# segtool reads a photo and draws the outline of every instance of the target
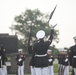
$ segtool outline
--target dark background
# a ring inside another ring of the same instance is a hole
[[[12,53],[16,53],[18,50],[18,41],[17,36],[13,35],[9,35],[3,34],[5,35],[0,35],[0,45],[1,43],[6,50],[6,52],[7,54]]]

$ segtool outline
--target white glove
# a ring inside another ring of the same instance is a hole
[[[69,60],[66,58],[65,61],[66,62]]]
[[[49,62],[53,61],[51,60],[53,59],[48,59]]]
[[[1,61],[1,57],[0,55],[0,59]]]
[[[20,59],[22,58],[18,59],[19,63],[22,59]]]

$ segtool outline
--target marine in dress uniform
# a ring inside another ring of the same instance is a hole
[[[7,75],[7,70],[6,61],[8,60],[5,52],[6,51],[3,47],[3,50],[2,55],[3,55],[2,57],[3,61],[2,59],[2,64],[3,68],[2,66],[3,75]]]
[[[24,65],[25,55],[23,53],[23,49],[19,49],[18,52],[18,54],[16,58],[17,63],[18,67],[18,75],[24,75]]]
[[[63,75],[69,75],[69,57],[66,49],[64,49],[64,54],[63,67]]]
[[[30,62],[31,74],[32,75],[36,75],[35,70],[35,68],[33,64],[32,65],[33,60],[32,62],[33,57]]]
[[[3,75],[2,68],[2,46],[0,44],[0,75]]]
[[[60,50],[59,48],[59,53],[57,58],[58,60],[58,75],[63,75],[64,71],[64,65],[63,65],[65,57],[64,53],[64,49],[62,47]]]
[[[69,50],[69,55],[70,65],[70,67],[71,65],[74,70],[74,75],[76,75],[76,36],[72,39],[74,39],[75,45],[71,46]]]
[[[32,56],[29,64],[31,69],[31,75],[36,75],[35,71],[34,60],[35,59],[33,54]],[[30,49],[31,49],[31,55],[33,51],[32,49],[32,45]]]
[[[52,50],[49,49],[47,52],[48,56],[48,72],[49,70],[48,75],[54,75],[54,69],[53,65],[54,57],[52,54]]]
[[[52,42],[53,37],[54,29],[51,29],[51,31],[49,39],[47,41],[43,41],[45,40],[43,39],[45,35],[45,32],[42,30],[38,31],[36,35],[36,36],[39,41],[33,44],[33,53],[34,61],[33,59],[34,63],[33,61],[34,65],[35,69],[34,67],[36,75],[48,75],[48,71],[47,73],[48,67],[48,58],[47,51],[49,47],[49,46]]]

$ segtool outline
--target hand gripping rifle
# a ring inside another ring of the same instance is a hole
[[[54,28],[57,24],[56,24],[52,26],[51,24],[51,30],[49,40],[51,40],[51,44],[52,42],[52,41],[54,33]],[[56,9],[57,6],[57,4],[51,13],[49,19],[47,23],[49,23],[50,19],[51,20],[54,13]]]

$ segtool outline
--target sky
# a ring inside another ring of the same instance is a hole
[[[13,23],[15,16],[19,15],[27,9],[31,9],[33,10],[38,8],[41,12],[50,14],[52,10],[53,10],[56,5],[57,5],[57,7],[53,16],[49,23],[50,24],[54,25],[56,24],[58,25],[54,28],[57,29],[58,29],[60,34],[59,34],[58,38],[59,36],[59,43],[55,43],[56,47],[59,48],[65,47],[69,47],[75,44],[74,43],[73,37],[76,36],[76,0],[0,0],[0,33],[9,33],[11,35],[13,34],[14,35],[10,29],[9,27],[11,27]]]

